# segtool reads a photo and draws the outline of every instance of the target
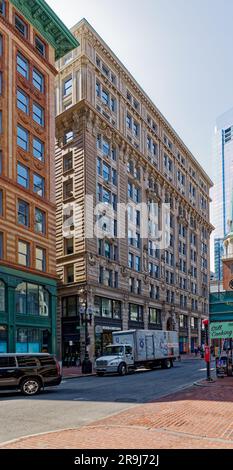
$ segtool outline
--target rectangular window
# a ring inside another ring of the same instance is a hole
[[[69,142],[73,140],[73,131],[69,131],[65,133],[64,136],[64,143],[65,145],[69,143]]]
[[[29,187],[29,169],[23,165],[19,163],[17,165],[17,183],[24,187],[24,188],[28,189]]]
[[[34,102],[33,105],[33,120],[39,124],[39,125],[43,127],[44,125],[44,109],[38,104]]]
[[[128,267],[132,269],[134,268],[134,255],[131,253],[129,253],[128,256]]]
[[[35,232],[43,234],[45,234],[45,229],[46,217],[45,212],[38,208],[35,208]]]
[[[46,47],[44,42],[42,41],[41,40],[38,36],[35,36],[35,46],[38,52],[43,56],[45,56],[46,51]]]
[[[108,92],[106,92],[103,88],[102,90],[102,100],[105,105],[109,105],[109,96]]]
[[[111,110],[114,112],[116,112],[116,99],[115,98],[111,98]]]
[[[44,249],[39,247],[36,247],[36,269],[40,271],[45,272],[46,268],[46,253]]]
[[[18,243],[18,263],[24,266],[29,267],[30,263],[30,246],[28,242],[26,242],[19,240]]]
[[[22,200],[18,200],[18,223],[26,227],[29,227],[29,204],[26,202]]]
[[[73,178],[69,179],[65,181],[64,180],[63,187],[63,198],[66,199],[73,196],[73,179],[71,179]]]
[[[71,170],[73,167],[73,156],[72,152],[68,152],[70,153],[65,154],[63,158],[63,171],[65,172]]]
[[[96,96],[99,97],[100,97],[100,83],[98,82],[96,82]]]
[[[69,254],[73,254],[74,252],[74,238],[72,237],[68,238],[65,238],[64,241],[64,254],[69,255]]]
[[[140,263],[141,265],[140,261],[141,261],[139,256],[136,256],[135,259],[135,269],[138,273],[140,270]]]
[[[78,300],[77,296],[68,296],[70,297],[66,297],[62,298],[62,316],[65,317],[74,317],[78,316]]]
[[[29,141],[29,135],[28,131],[19,125],[17,127],[17,145],[21,147],[23,150],[28,151]]]
[[[3,82],[3,74],[0,70],[0,96],[2,96]]]
[[[28,60],[19,53],[17,55],[17,70],[24,78],[28,79],[29,77],[29,65]]]
[[[132,119],[130,115],[128,114],[127,113],[126,120],[126,125],[128,129],[131,129],[132,127]]]
[[[3,259],[3,234],[4,233],[0,232],[0,259]],[[0,307],[1,305],[1,300],[2,302],[1,295],[4,295],[2,294],[1,294],[0,297]],[[1,292],[1,282],[0,284],[0,294]],[[0,310],[1,312],[1,307]]]
[[[63,90],[64,96],[67,96],[71,94],[72,92],[72,77],[64,81],[64,88]]]
[[[39,138],[33,137],[33,154],[34,158],[35,158],[41,161],[44,161],[44,144]]]
[[[103,149],[103,154],[107,156],[111,155],[110,154],[110,144],[105,140],[103,140],[102,151]]]
[[[72,265],[70,266],[68,266],[64,269],[66,269],[66,282],[69,283],[73,283],[74,281],[74,266]]]
[[[1,33],[0,35],[0,56],[4,55],[3,54],[3,37]]]
[[[32,78],[34,87],[37,88],[42,94],[44,91],[44,77],[42,73],[40,72],[35,68],[33,68],[33,73]]]
[[[108,182],[110,181],[110,169],[109,165],[108,165],[105,163],[103,163],[103,179]]]
[[[134,136],[138,137],[139,135],[139,124],[134,121],[133,126],[133,132]]]
[[[19,109],[24,112],[24,113],[29,114],[29,98],[21,89],[17,89],[17,105],[18,109]]]
[[[28,34],[28,27],[26,23],[17,15],[15,13],[15,27],[21,35],[27,38]]]
[[[45,182],[44,178],[37,174],[33,174],[33,192],[42,197],[44,197],[45,193]]]
[[[5,16],[6,11],[6,7],[5,0],[1,0],[0,3],[0,14],[4,16]]]
[[[139,305],[135,304],[129,304],[129,319],[132,321],[142,322],[143,320],[143,307]]]
[[[3,216],[3,192],[4,191],[0,190],[0,216]]]

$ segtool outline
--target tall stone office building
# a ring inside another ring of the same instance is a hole
[[[113,330],[140,328],[178,329],[181,353],[193,350],[201,341],[202,318],[208,316],[209,274],[209,239],[212,228],[209,221],[209,192],[212,182],[178,135],[129,72],[87,21],[83,19],[71,29],[81,46],[57,62],[59,72],[56,91],[56,135],[57,139],[56,158],[57,236],[57,273],[61,280],[59,291],[59,308],[61,319],[60,338],[64,363],[77,357],[83,358],[85,338],[80,316],[87,307],[87,317],[92,313],[92,324],[88,325],[89,351],[91,358],[101,353],[105,345],[111,341],[111,334]],[[132,213],[128,210],[128,226],[125,238],[116,239],[117,222],[116,203],[158,203],[160,209],[163,202],[171,204],[169,247],[160,251],[154,242],[140,238],[140,213],[136,210],[133,216],[136,223],[136,233],[131,232],[129,225]],[[115,215],[112,231],[104,239],[86,238],[85,233],[91,223],[91,211],[75,217],[74,204],[84,207],[85,195],[94,195],[94,206],[102,201],[111,204]],[[80,233],[74,236],[77,225]]]
[[[0,5],[0,353],[9,352],[36,352],[45,351],[56,352],[56,287],[57,281],[55,255],[55,197],[54,184],[55,178],[54,159],[55,118],[54,95],[54,85],[56,73],[54,62],[79,44],[47,4],[44,0],[1,0]]]

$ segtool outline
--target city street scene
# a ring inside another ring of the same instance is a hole
[[[126,0],[66,0],[1,0],[0,5],[0,456],[16,455],[14,451],[78,450],[73,464],[91,464],[109,467],[117,460],[101,461],[104,451],[133,450],[120,464],[143,466],[159,466],[159,450],[233,449],[233,86],[233,68],[227,47],[233,40],[232,24],[233,4],[228,0]],[[88,451],[98,450],[100,461],[90,461]]]

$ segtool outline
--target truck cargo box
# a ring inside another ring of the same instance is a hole
[[[136,362],[141,362],[172,357],[179,357],[179,352],[178,335],[176,331],[152,330],[126,330],[128,331],[113,332],[113,344],[127,344],[132,345],[134,352],[134,357]]]

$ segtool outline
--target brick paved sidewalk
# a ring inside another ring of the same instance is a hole
[[[91,449],[118,448],[122,449],[149,448],[159,449],[166,448],[181,448],[185,449],[202,448],[233,449],[233,378],[223,378],[211,384],[203,383],[203,386],[195,386],[144,405],[138,405],[134,408],[120,413],[75,430],[68,430],[44,434],[38,436],[23,438],[11,443],[0,446],[0,448],[5,448],[61,449]]]

